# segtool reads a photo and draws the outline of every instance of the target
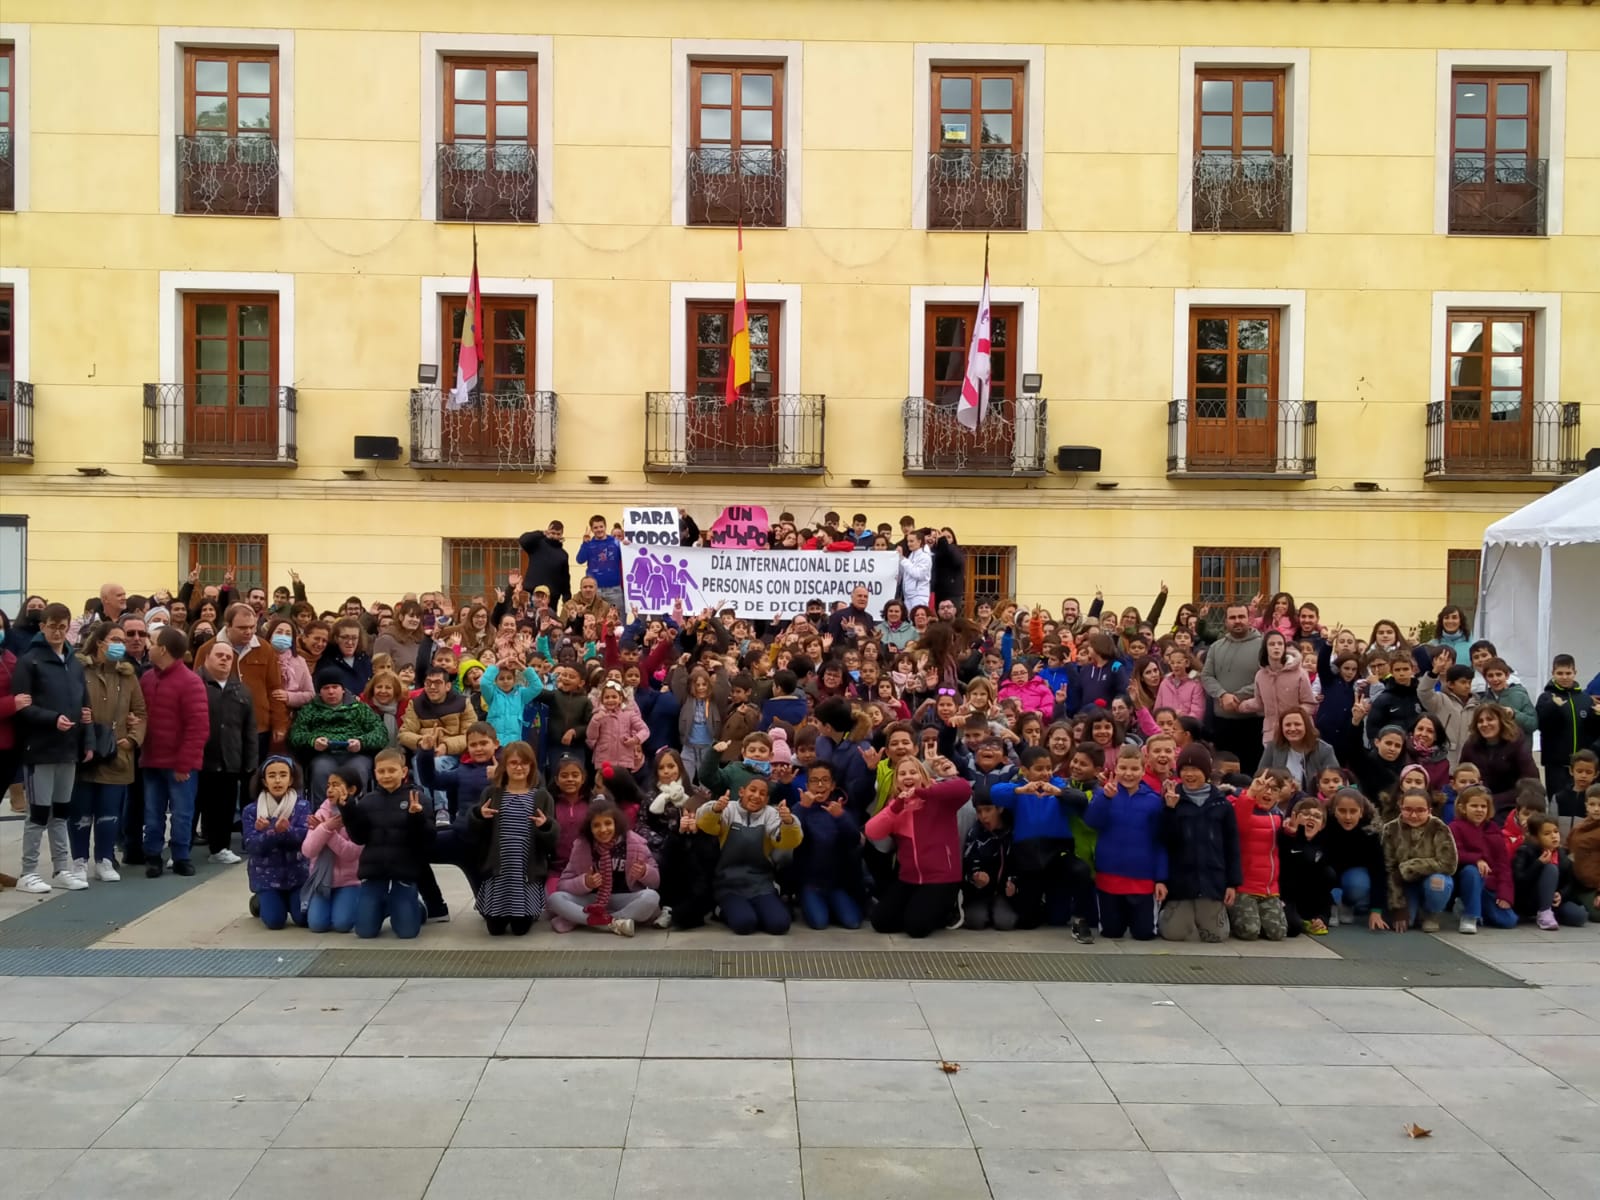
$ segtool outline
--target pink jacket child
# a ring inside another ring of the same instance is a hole
[[[1307,675],[1301,668],[1299,656],[1291,651],[1278,667],[1262,667],[1255,676],[1255,696],[1240,703],[1240,712],[1261,714],[1263,718],[1263,744],[1272,744],[1278,732],[1280,715],[1298,707],[1309,724],[1314,718],[1317,706]]]
[[[333,853],[333,875],[331,886],[335,889],[359,885],[358,870],[362,847],[351,840],[343,826],[333,828],[327,822],[341,810],[329,801],[324,801],[314,814],[301,848],[303,857],[314,864],[325,850]]]
[[[589,801],[582,793],[565,795],[559,792],[554,792],[554,812],[557,822],[557,847],[551,862],[551,869],[547,879],[547,892],[557,890],[564,870],[568,864],[580,831],[587,816]]]
[[[595,764],[612,763],[635,772],[644,766],[643,744],[649,738],[649,729],[636,706],[620,704],[616,708],[604,707],[595,713],[587,728],[586,736]],[[610,694],[621,695],[609,689],[602,703],[608,703]]]
[[[578,837],[574,841],[558,886],[561,891],[578,895],[588,894],[589,890],[584,884],[584,877],[595,870],[593,852],[587,838]],[[630,830],[626,836],[626,862],[619,865],[619,870],[641,863],[646,867],[643,878],[635,885],[630,882],[630,890],[658,890],[660,886],[660,870],[642,836]]]
[[[869,840],[894,839],[897,852],[899,877],[906,884],[955,883],[963,879],[962,844],[957,813],[971,797],[971,785],[963,779],[953,777],[916,790],[909,801],[897,795],[867,821],[864,832]]]
[[[1179,677],[1169,672],[1162,680],[1158,688],[1155,700],[1155,708],[1170,707],[1181,716],[1189,716],[1197,720],[1204,720],[1205,710],[1205,694],[1199,679],[1192,676]]]
[[[997,695],[998,700],[1016,699],[1022,711],[1035,713],[1047,718],[1053,711],[1055,699],[1049,684],[1043,679],[1036,676],[1020,683],[1009,680],[999,688]]]

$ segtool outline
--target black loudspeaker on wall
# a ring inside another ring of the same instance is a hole
[[[1064,472],[1099,472],[1101,468],[1101,451],[1099,447],[1077,446],[1062,446],[1057,448],[1056,461],[1057,469]]]
[[[397,461],[401,456],[400,440],[396,437],[372,436],[355,436],[353,456],[356,460]]]

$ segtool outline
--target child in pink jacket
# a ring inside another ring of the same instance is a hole
[[[1280,715],[1297,707],[1310,723],[1314,718],[1318,707],[1307,676],[1301,668],[1299,656],[1288,649],[1288,644],[1283,634],[1274,629],[1266,633],[1262,640],[1261,667],[1255,678],[1255,695],[1240,704],[1240,712],[1263,715],[1263,744],[1271,744],[1277,735]]]
[[[355,925],[360,888],[358,869],[362,847],[351,840],[344,826],[342,812],[344,805],[357,799],[362,791],[360,778],[352,767],[339,767],[328,779],[325,786],[325,801],[310,819],[300,851],[312,868],[305,888],[307,927],[311,932],[350,932]]]
[[[1156,708],[1170,707],[1181,716],[1188,716],[1203,722],[1205,715],[1205,694],[1199,679],[1194,675],[1195,663],[1189,651],[1174,645],[1166,651],[1165,658],[1169,671],[1158,687],[1155,703]]]
[[[636,706],[626,704],[622,684],[613,680],[605,684],[601,694],[601,707],[588,724],[586,736],[595,763],[612,763],[636,772],[644,766],[643,746],[649,735],[649,729]]]
[[[998,699],[1002,702],[1012,698],[1016,699],[1022,711],[1037,713],[1046,718],[1054,711],[1054,695],[1047,681],[1037,677],[1030,677],[1028,666],[1020,661],[1012,665],[1008,681],[999,688]]]

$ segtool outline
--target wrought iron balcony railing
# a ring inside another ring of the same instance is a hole
[[[819,394],[785,394],[740,397],[730,406],[721,394],[703,395],[678,392],[647,392],[645,470],[687,472],[813,474],[823,471],[825,398]]]
[[[1548,160],[1510,156],[1489,159],[1483,154],[1455,154],[1452,159],[1449,192],[1449,231],[1453,234],[1544,236],[1546,231]]]
[[[1242,231],[1287,232],[1290,228],[1293,169],[1291,157],[1253,156],[1240,157],[1200,154],[1193,161],[1192,194],[1193,206],[1192,227],[1194,231]]]
[[[1427,407],[1425,478],[1432,480],[1532,480],[1575,477],[1584,469],[1580,447],[1580,404],[1576,402],[1534,402],[1526,415],[1520,408],[1495,414],[1484,424],[1480,404],[1451,400],[1431,402]]]
[[[34,386],[29,382],[14,381],[0,389],[0,461],[31,462],[33,458],[33,428]]]
[[[279,147],[267,136],[228,137],[207,135],[177,137],[177,160],[179,211],[189,214],[275,216],[279,213]]]
[[[430,469],[457,468],[485,470],[514,470],[541,473],[555,467],[558,399],[554,391],[503,391],[475,394],[465,406],[452,407],[449,389],[415,388],[410,392],[411,465]]]
[[[10,211],[15,209],[15,178],[12,134],[10,129],[0,130],[0,211]]]
[[[718,226],[742,224],[752,227],[783,227],[786,223],[787,164],[785,150],[772,148],[734,148],[713,146],[690,148],[687,157],[687,224]]]
[[[503,142],[491,146],[481,142],[439,143],[436,148],[437,207],[439,220],[534,223],[538,221],[538,163],[536,147],[525,143]]]
[[[144,461],[149,463],[228,466],[296,466],[296,434],[297,397],[295,387],[258,387],[246,384],[224,394],[181,384],[144,384]]]
[[[966,149],[935,151],[928,156],[928,228],[954,230],[1023,230],[1027,227],[1028,155],[1003,148],[985,148],[975,152]]]
[[[956,404],[911,395],[902,403],[905,433],[903,475],[1043,476],[1046,463],[1047,399],[1033,395],[1022,395],[1006,401],[991,401],[987,415],[976,430],[969,430],[958,421]]]
[[[1186,478],[1315,478],[1316,471],[1317,404],[1313,401],[1256,401],[1188,398],[1168,402],[1168,476]]]

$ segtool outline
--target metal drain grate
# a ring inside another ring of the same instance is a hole
[[[0,949],[0,975],[18,976],[127,977],[152,978],[171,977],[246,978],[290,977],[301,974],[321,953],[315,950],[222,950],[129,948],[97,950],[47,948],[43,949]]]

